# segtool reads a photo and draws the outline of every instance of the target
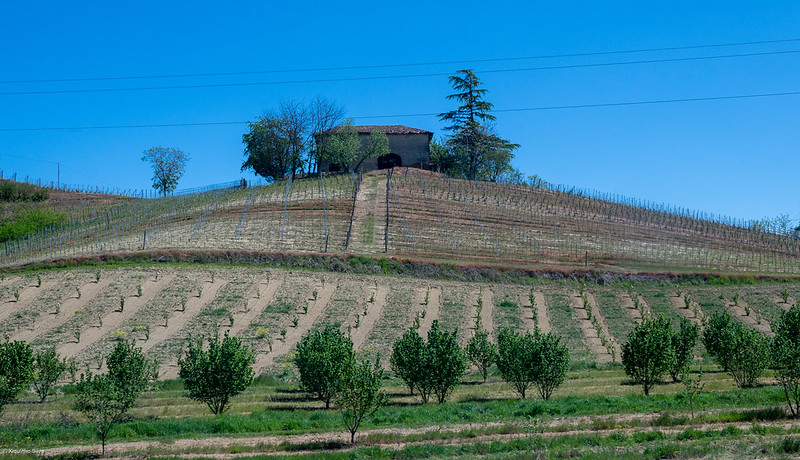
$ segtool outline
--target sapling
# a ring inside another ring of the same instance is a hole
[[[119,311],[122,312],[124,311],[125,301],[124,296],[120,296],[120,307]]]
[[[370,303],[374,303],[375,301],[375,295],[374,291],[371,295],[370,299],[369,300]]]
[[[138,284],[137,287],[137,297],[142,297],[142,288],[141,284]]]
[[[303,306],[302,308],[303,310],[303,314],[307,314],[309,308],[308,301],[306,301]]]
[[[691,297],[687,295],[684,299],[685,308],[688,310],[691,307],[692,301]]]
[[[738,303],[740,296],[738,292],[737,292],[733,294],[732,299],[734,303],[735,306],[738,306],[739,303]]]
[[[149,325],[145,325],[144,329],[145,341],[148,341],[150,336],[150,329]]]
[[[744,308],[746,315],[746,316],[750,316],[750,313],[751,311],[748,305],[745,305]]]
[[[299,318],[296,316],[295,315],[292,319],[292,323],[293,327],[297,327],[299,322]]]
[[[427,306],[429,303],[430,287],[428,287],[426,291],[425,299],[423,304]]]
[[[41,287],[42,283],[42,278],[40,274],[37,274],[37,287]]]
[[[198,289],[198,293],[197,297],[199,298],[203,296],[202,295],[203,289],[201,285]]]
[[[77,343],[80,343],[81,334],[81,330],[79,326],[74,329],[73,333]]]
[[[260,298],[261,297],[260,292],[260,288],[259,290],[258,285],[255,290],[255,296],[256,298]]]
[[[55,309],[55,315],[58,315],[60,312],[61,307],[60,303],[57,303]]]
[[[689,401],[691,417],[694,420],[696,400],[699,395],[703,392],[705,383],[701,382],[704,375],[702,369],[698,372],[697,377],[690,377],[690,374],[687,369],[682,373],[681,378],[684,388],[684,393],[688,402]]]
[[[233,327],[234,323],[234,318],[233,314],[229,313],[228,316],[229,321],[230,325],[230,327]]]
[[[425,318],[427,313],[427,309],[423,309],[420,315],[423,320]]]
[[[99,327],[101,328],[103,327],[103,323],[102,316],[98,315],[98,317]]]
[[[285,341],[287,333],[287,331],[286,327],[283,327],[280,332],[280,334],[282,338],[283,341]]]
[[[784,289],[781,294],[783,302],[783,303],[788,304],[789,302],[789,294],[788,289],[784,288]]]
[[[104,357],[102,354],[103,353],[99,353],[96,358],[97,370],[101,369],[103,365]]]
[[[164,320],[164,327],[168,327],[169,314],[168,312],[164,312],[163,314],[162,312],[162,317]]]
[[[358,328],[360,324],[360,318],[362,318],[358,315],[356,315],[354,328]]]
[[[415,329],[419,329],[421,326],[420,318],[420,314],[418,311],[416,315],[415,314],[415,319],[413,324],[413,328]]]
[[[20,297],[20,293],[19,289],[15,288],[13,292],[13,297],[14,295],[15,302],[18,302]]]
[[[366,304],[364,304],[363,309],[363,316],[367,316],[368,312],[368,305]]]
[[[182,296],[181,299],[181,312],[185,312],[188,300],[186,296]]]
[[[99,282],[101,278],[101,272],[99,269],[95,274],[96,283],[100,283]]]
[[[79,286],[76,286],[76,288],[77,298],[80,299],[81,297],[81,291]]]
[[[313,301],[316,301],[318,296],[318,291],[316,290],[315,289],[312,293],[312,297]]]
[[[215,272],[213,271],[210,272],[211,283],[213,284],[215,281]]]

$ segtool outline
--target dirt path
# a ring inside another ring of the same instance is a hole
[[[586,295],[591,307],[592,307],[593,314],[597,319],[609,343],[604,344],[608,352],[609,346],[613,347],[614,353],[611,354],[615,362],[621,362],[622,350],[619,341],[613,336],[606,320],[600,309],[595,296],[591,293],[587,292]]]
[[[680,296],[671,296],[669,297],[672,307],[682,316],[690,320],[695,324],[702,325],[702,320],[705,316],[699,304],[691,300],[690,308],[686,308],[685,297],[682,293]]]
[[[619,294],[620,303],[621,307],[630,318],[637,324],[641,323],[643,319],[641,312],[636,306],[636,303],[632,297],[627,293],[624,292]],[[648,315],[652,316],[652,311],[649,306],[639,294],[635,293],[634,295],[644,313]]]
[[[13,297],[5,302],[3,304],[0,308],[0,322],[4,321],[7,318],[13,313],[17,312],[33,303],[42,293],[50,290],[59,284],[56,280],[48,280],[43,282],[41,287],[35,287],[23,289],[19,291],[20,295],[19,301],[15,301]]]
[[[495,306],[494,303],[494,292],[490,289],[487,288],[483,290],[481,298],[482,300],[482,305],[481,320],[483,328],[489,332],[490,340],[495,341],[495,327],[496,323],[494,317]]]
[[[553,330],[551,320],[550,320],[545,296],[543,292],[538,291],[534,291],[534,299],[536,306],[538,325],[541,332],[545,334],[549,333]],[[529,305],[530,301],[528,298],[527,302]]]
[[[534,320],[534,316],[531,309],[530,295],[522,291],[519,295],[519,300],[520,312],[522,323],[522,332],[528,332],[532,334],[535,330],[536,326],[536,322]]]
[[[757,313],[750,310],[746,302],[741,297],[738,301],[738,305],[733,302],[725,302],[725,305],[729,312],[735,316],[740,321],[746,325],[770,337],[775,337],[768,320],[760,315],[756,319]]]
[[[285,277],[276,277],[270,279],[264,289],[259,281],[254,290],[259,293],[258,296],[252,297],[248,299],[247,306],[244,312],[234,314],[235,321],[233,326],[228,328],[228,331],[231,336],[236,336],[249,327],[252,322],[259,317],[263,311],[275,298],[278,291],[285,281]]]
[[[591,353],[595,356],[598,363],[608,363],[612,361],[612,357],[600,338],[596,329],[589,318],[587,309],[584,307],[583,300],[578,293],[573,292],[568,295],[570,306],[581,330],[583,334],[584,340]],[[593,314],[597,314],[596,307]]]
[[[433,320],[438,319],[440,315],[441,307],[441,299],[442,287],[430,287],[430,291],[428,295],[428,305],[422,307],[426,312],[425,317],[420,319],[420,327],[418,332],[422,338],[427,338],[427,335],[431,328]],[[424,289],[427,293],[427,288]]]
[[[334,444],[348,445],[350,434],[343,430],[332,432],[244,437],[215,437],[161,441],[138,441],[111,443],[106,446],[106,458],[125,458],[133,452],[159,451],[166,456],[201,458],[229,459],[262,455],[277,456],[308,454],[324,455],[347,452],[353,449],[377,444],[383,449],[401,449],[410,445],[454,445],[509,441],[531,436],[530,422],[503,421],[478,423],[445,425],[431,425],[415,428],[387,428],[358,431],[356,446],[330,449],[321,448],[312,450],[300,446]],[[619,414],[608,416],[561,418],[538,422],[536,426],[537,435],[547,439],[571,436],[583,436],[588,434],[603,437],[622,432],[629,436],[638,433],[658,432],[670,436],[683,432],[688,428],[715,431],[730,427],[745,431],[753,428],[753,422],[727,423],[705,423],[691,422],[666,426],[648,426],[660,413],[648,414]],[[14,449],[13,454],[27,453],[43,456],[56,456],[88,452],[99,454],[101,446],[93,444],[30,450]],[[789,430],[798,426],[798,422],[790,420],[758,422],[759,426]],[[614,421],[627,425],[639,422],[635,428],[629,427],[593,428],[592,424],[598,420],[605,420],[609,426]],[[235,446],[249,447],[248,451],[239,453],[224,453]],[[468,436],[438,437],[436,433],[466,433]],[[517,427],[504,432],[482,432],[499,427]],[[381,434],[386,440],[367,442],[367,438],[380,439]],[[275,449],[279,446],[296,446],[288,449]],[[393,438],[413,437],[409,439],[391,440]],[[210,449],[210,453],[200,453],[205,449]],[[3,449],[0,453],[13,453]]]
[[[380,284],[374,294],[374,303],[367,302],[367,315],[363,316],[361,311],[357,312],[361,317],[359,327],[355,329],[351,336],[355,350],[358,351],[361,347],[381,315],[386,305],[390,287]]]
[[[80,286],[81,297],[77,298],[77,291],[68,293],[68,298],[61,303],[60,312],[56,315],[54,310],[42,316],[34,325],[33,329],[19,331],[12,336],[12,340],[22,340],[28,342],[32,342],[36,337],[44,334],[68,321],[75,313],[79,309],[84,307],[90,302],[104,289],[109,286],[117,277],[106,276],[99,282],[91,282],[85,283]]]
[[[306,292],[306,298],[310,299],[308,313],[299,316],[297,327],[288,327],[285,339],[275,341],[271,352],[258,355],[254,367],[257,376],[268,366],[274,363],[276,357],[286,354],[294,347],[314,324],[324,311],[334,294],[339,280],[333,279],[325,283],[324,287],[317,284],[309,286]],[[318,291],[317,299],[313,301],[312,292],[316,290]]]
[[[169,316],[166,327],[163,324],[154,328],[148,341],[143,344],[141,348],[145,353],[179,331],[192,319],[198,315],[202,311],[203,307],[213,301],[216,297],[220,289],[228,283],[229,281],[217,278],[214,283],[205,284],[201,297],[193,296],[188,298],[185,311],[173,310]],[[161,378],[167,378],[166,375]]]
[[[159,281],[155,282],[149,279],[142,282],[142,297],[130,296],[125,299],[125,307],[121,313],[117,307],[113,308],[111,312],[102,317],[102,327],[91,327],[83,330],[80,342],[68,342],[61,344],[58,348],[58,352],[61,356],[68,357],[74,357],[88,347],[100,340],[110,332],[116,330],[120,324],[134,316],[138,310],[150,302],[175,278],[176,274],[168,274],[159,278]]]

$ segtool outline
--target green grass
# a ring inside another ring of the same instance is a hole
[[[634,329],[634,322],[622,308],[618,298],[614,293],[606,291],[595,292],[595,299],[609,329],[614,338],[621,344],[625,342],[629,334]]]
[[[519,330],[523,326],[522,319],[522,315],[528,313],[523,311],[517,302],[519,301],[519,296],[515,290],[505,290],[495,289],[494,296],[494,301],[495,305],[493,313],[493,319],[496,331],[506,327]]]
[[[546,299],[549,316],[555,333],[561,336],[564,344],[568,347],[570,354],[570,358],[573,363],[589,364],[594,362],[594,358],[590,352],[583,339],[583,335],[580,329],[577,325],[577,321],[569,304],[569,300],[566,295],[553,293],[546,293]]]

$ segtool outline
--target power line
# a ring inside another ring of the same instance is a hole
[[[800,38],[785,39],[694,45],[683,46],[590,52],[497,58],[439,61],[412,63],[366,65],[329,67],[264,70],[254,71],[222,72],[126,76],[66,78],[0,81],[1,84],[46,83],[69,82],[105,81],[135,80],[140,79],[190,78],[199,77],[226,76],[260,75],[265,74],[334,71],[390,68],[477,63],[502,62],[544,59],[597,56],[672,51],[729,47],[798,42]]]
[[[578,109],[633,106],[696,102],[776,97],[795,96],[800,95],[800,91],[792,91],[788,92],[764,93],[753,94],[667,99],[605,103],[544,106],[522,108],[496,109],[492,112],[508,113],[517,112]],[[114,129],[177,127],[209,126],[216,125],[237,125],[249,123],[245,121],[226,121],[224,122],[207,122],[185,123],[157,124],[118,125],[96,126],[60,127],[32,128],[0,128],[0,132],[54,131],[65,130]],[[396,114],[361,116],[349,117],[355,119],[367,119],[413,117],[438,116],[440,113],[416,113],[414,114]]]
[[[233,87],[264,86],[269,85],[315,83],[378,80],[448,76],[452,73],[444,72],[431,73],[354,77],[340,77],[332,78],[259,82],[229,83],[139,87],[117,88],[105,88],[58,90],[26,91],[0,92],[0,96],[21,95],[67,94],[82,93],[121,92],[158,90]],[[779,51],[705,56],[656,59],[602,63],[561,65],[491,70],[480,70],[475,73],[500,73],[585,68],[608,67],[612,66],[678,62],[747,57],[798,54],[800,50]]]

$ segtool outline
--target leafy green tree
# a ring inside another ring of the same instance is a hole
[[[361,143],[351,120],[347,120],[345,123],[335,128],[331,132],[321,135],[328,138],[322,143],[321,160],[326,161],[340,170],[350,170],[352,166],[358,159],[361,149]]]
[[[150,163],[153,169],[153,188],[159,191],[165,196],[176,189],[179,180],[185,172],[185,166],[189,159],[189,155],[183,151],[168,147],[159,147],[161,146],[148,149],[143,152],[142,160]]]
[[[275,115],[258,116],[255,122],[248,122],[249,131],[243,135],[242,140],[245,146],[244,151],[246,158],[241,168],[242,171],[249,169],[253,170],[256,174],[273,181],[295,172],[301,166],[301,159],[290,137],[291,133],[288,124],[280,117]]]
[[[708,319],[703,332],[702,339],[705,347],[709,354],[718,361],[725,371],[730,371],[730,361],[732,358],[732,348],[735,341],[735,337],[737,330],[735,324],[737,323],[733,317],[726,311],[721,313],[716,313]]]
[[[549,400],[554,390],[560,386],[564,381],[569,367],[570,360],[568,348],[560,342],[560,337],[553,333],[543,334],[537,331],[534,336],[533,358],[530,363],[533,382],[543,400]]]
[[[381,390],[383,371],[378,358],[373,365],[366,361],[358,364],[354,358],[346,365],[340,378],[339,384],[333,399],[335,403],[339,408],[345,425],[351,434],[351,443],[354,443],[354,438],[364,418],[374,413],[377,409],[386,404],[388,398]]]
[[[221,414],[227,409],[230,399],[246,389],[252,382],[254,375],[255,352],[240,341],[239,337],[231,337],[227,331],[221,340],[218,334],[208,338],[208,349],[204,347],[204,339],[191,341],[178,362],[180,367],[179,376],[183,379],[189,398],[205,403],[214,414]]]
[[[672,346],[672,330],[669,320],[662,317],[644,319],[628,336],[628,340],[622,347],[622,361],[626,374],[636,382],[642,384],[645,395],[649,395],[650,388],[662,379],[662,376],[674,367],[675,356]]]
[[[449,82],[456,92],[447,96],[448,100],[455,100],[461,104],[457,109],[440,114],[438,118],[451,124],[444,129],[454,132],[447,142],[447,147],[459,155],[463,153],[463,162],[461,170],[466,178],[472,180],[479,179],[481,175],[489,172],[490,176],[498,171],[510,166],[511,154],[518,146],[491,133],[486,126],[497,118],[490,114],[493,104],[483,99],[487,90],[481,87],[482,83],[471,69],[458,70],[456,74],[449,77]]]
[[[420,385],[424,383],[425,370],[423,366],[423,357],[425,350],[425,343],[415,328],[409,328],[404,334],[395,341],[390,358],[391,367],[393,372],[402,379],[409,389],[409,393],[413,395],[416,388],[422,396],[423,402],[427,402],[429,396],[424,385],[420,389]]]
[[[690,367],[694,359],[694,352],[700,333],[699,325],[693,323],[689,320],[685,318],[681,318],[678,331],[672,337],[672,346],[675,357],[674,366],[669,370],[673,381],[677,382],[680,376],[684,374]]]
[[[503,328],[498,335],[498,354],[497,365],[503,379],[515,389],[522,399],[526,399],[526,393],[528,388],[533,382],[533,376],[530,370],[531,359],[534,345],[532,336],[529,334],[522,335],[515,331],[509,328]]]
[[[319,162],[329,137],[320,134],[326,131],[330,130],[341,124],[341,122],[346,112],[345,107],[334,101],[329,100],[320,96],[316,96],[310,103],[307,108],[311,130],[310,143],[313,147],[308,150],[308,173],[312,172],[312,165],[315,169],[313,172],[319,171]]]
[[[730,349],[729,372],[737,385],[742,388],[755,387],[758,379],[770,364],[770,338],[758,331],[747,327],[736,321],[734,340]]]
[[[153,379],[157,378],[157,363],[146,359],[140,348],[135,348],[132,342],[123,340],[118,342],[106,361],[109,373],[95,375],[88,373],[82,376],[76,387],[74,408],[84,414],[101,439],[103,456],[105,454],[106,440],[111,429],[125,418],[128,410],[132,407]]]
[[[488,339],[489,332],[479,327],[465,347],[466,354],[469,359],[481,372],[484,382],[487,380],[488,370],[497,359],[497,346]]]
[[[800,415],[800,308],[797,304],[788,311],[783,313],[775,329],[776,333],[771,347],[772,361],[776,369],[776,375],[783,388],[792,416],[796,418]]]
[[[336,327],[329,325],[324,328],[311,331],[303,337],[297,347],[294,362],[300,375],[301,388],[310,393],[316,394],[317,398],[325,402],[326,408],[330,408],[330,403],[337,390],[346,369],[353,359],[354,353],[352,340]]]
[[[20,392],[24,390],[32,381],[34,370],[34,357],[33,352],[29,344],[23,341],[10,341],[6,335],[0,343],[0,414],[4,406],[14,401]]]
[[[112,428],[123,420],[130,406],[126,403],[127,399],[123,392],[112,380],[107,374],[92,375],[90,372],[88,375],[82,375],[80,380],[76,386],[76,390],[74,408],[85,416],[100,438],[102,447],[102,455],[104,456],[107,437]]]
[[[459,383],[467,365],[467,359],[457,341],[457,329],[449,333],[440,329],[438,320],[434,320],[428,334],[428,338],[423,359],[425,370],[427,387],[436,395],[439,403],[444,403],[447,397]]]
[[[44,402],[50,391],[53,387],[67,370],[67,363],[60,359],[55,347],[52,347],[46,350],[36,352],[34,356],[35,365],[32,383],[36,394],[40,397],[40,402]]]

